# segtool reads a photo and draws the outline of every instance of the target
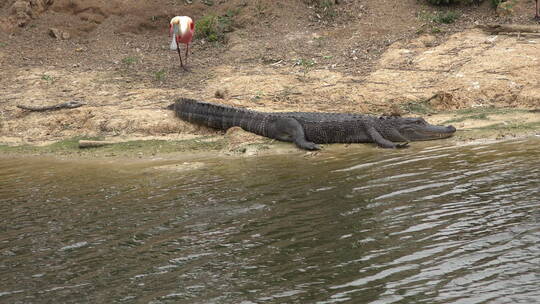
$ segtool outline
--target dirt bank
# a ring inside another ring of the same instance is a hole
[[[203,136],[215,136],[222,133],[179,121],[165,107],[181,96],[268,111],[315,111],[379,113],[398,112],[404,115],[425,116],[429,122],[450,122],[462,129],[484,128],[493,137],[537,133],[540,113],[526,111],[540,108],[540,36],[532,34],[494,35],[476,28],[475,24],[489,22],[515,22],[532,24],[534,2],[522,0],[516,5],[513,17],[498,17],[487,1],[480,7],[458,7],[435,9],[415,0],[399,1],[340,1],[322,9],[311,1],[212,1],[211,7],[200,1],[176,3],[155,0],[133,5],[131,1],[18,1],[6,1],[0,8],[0,79],[0,143],[12,145],[30,144],[41,145],[77,137],[96,137],[119,140],[157,139],[162,140],[189,140]],[[168,50],[167,26],[169,18],[178,14],[192,15],[196,20],[211,13],[230,18],[231,28],[223,42],[216,43],[201,39],[195,40],[190,57],[190,73],[179,70],[176,54]],[[87,103],[81,108],[38,113],[21,110],[16,105],[43,106],[71,100]],[[451,25],[432,21],[439,12],[457,12],[459,17]],[[57,38],[50,37],[51,28],[58,30]],[[463,131],[461,138],[471,137],[471,131]],[[223,98],[216,98],[216,91],[220,91]]]

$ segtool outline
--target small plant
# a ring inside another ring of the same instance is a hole
[[[255,11],[257,15],[264,15],[267,7],[265,6],[267,5],[262,4],[260,0],[258,0],[255,5]]]
[[[256,91],[255,95],[251,98],[251,101],[254,102],[261,99],[262,97],[263,95],[264,97],[264,92],[260,91]]]
[[[434,22],[436,23],[443,24],[449,24],[453,23],[458,19],[459,15],[459,14],[454,11],[449,11],[445,12],[438,12],[435,16]]]
[[[1,42],[0,43],[0,47],[4,47],[7,46],[7,43]]]
[[[156,72],[154,72],[154,77],[156,80],[161,82],[161,81],[165,80],[166,76],[166,70],[162,69]]]
[[[309,5],[314,7],[317,15],[320,19],[330,19],[334,18],[337,14],[337,12],[335,8],[337,1],[335,0],[304,0],[305,3]]]
[[[302,59],[297,60],[294,65],[296,66],[297,65],[302,67],[303,77],[305,78],[310,70],[310,69],[316,65],[316,63],[314,60],[310,59],[306,59],[300,58]]]
[[[195,30],[195,35],[197,39],[205,39],[211,42],[224,41],[223,21],[217,15],[209,14],[200,19],[196,21]]]
[[[238,15],[240,9],[228,9],[224,15],[219,16],[212,14],[207,15],[196,21],[195,28],[195,35],[197,39],[205,39],[210,42],[225,42],[226,40],[225,33],[232,32],[233,30],[233,20],[236,15]]]
[[[43,75],[42,75],[41,79],[49,83],[53,83],[55,81],[53,77],[49,75],[45,74]]]
[[[441,12],[437,12],[436,14],[432,14],[428,12],[423,11],[419,13],[419,17],[424,20],[431,23],[442,24],[449,24],[453,23],[459,18],[459,14],[457,12],[453,11]]]
[[[128,66],[133,64],[137,62],[137,58],[136,57],[132,57],[130,56],[122,59],[122,63],[123,63]]]
[[[491,0],[491,3],[494,8],[497,8],[498,7],[500,3],[504,2],[504,0]]]

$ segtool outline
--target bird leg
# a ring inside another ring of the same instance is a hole
[[[180,49],[180,43],[177,42],[177,50],[180,60],[180,66],[185,69],[185,68],[182,61]]]
[[[540,13],[539,0],[534,1],[536,2],[536,6],[535,19],[540,21]]]
[[[186,46],[185,59],[186,57],[186,64],[187,66],[188,57],[189,43],[187,43]]]

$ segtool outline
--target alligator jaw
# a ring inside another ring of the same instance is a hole
[[[451,125],[447,126],[435,126],[431,125],[426,128],[419,128],[414,130],[414,135],[410,136],[411,141],[421,141],[434,140],[452,137],[455,132],[456,132],[456,128]]]

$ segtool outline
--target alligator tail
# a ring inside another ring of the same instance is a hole
[[[217,129],[226,130],[232,127],[237,126],[242,128],[247,131],[255,133],[267,137],[265,125],[267,120],[270,115],[267,113],[253,111],[245,109],[205,102],[201,102],[196,100],[185,98],[180,98],[175,102],[174,106],[175,114],[181,119],[193,123],[206,126]]]

